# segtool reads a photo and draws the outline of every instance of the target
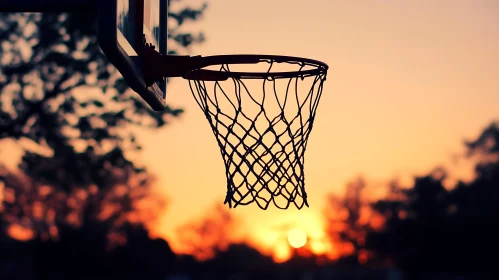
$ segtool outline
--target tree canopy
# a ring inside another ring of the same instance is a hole
[[[68,223],[76,225],[93,220],[107,220],[111,224],[123,224],[124,220],[137,222],[141,219],[133,214],[137,207],[137,201],[148,198],[153,177],[144,166],[139,165],[133,158],[142,148],[138,135],[139,129],[159,129],[182,113],[182,109],[169,107],[161,112],[153,112],[139,95],[131,91],[117,71],[106,59],[97,42],[96,13],[0,13],[0,141],[9,140],[16,142],[23,154],[18,170],[10,170],[0,165],[0,181],[5,193],[2,205],[3,222],[29,228],[35,228],[35,233],[57,236],[54,225],[60,226]],[[197,20],[204,13],[205,5],[198,8],[186,7],[176,12],[170,12],[170,16],[176,24],[170,24],[169,39],[172,53],[186,51],[191,45],[203,42],[203,34],[183,31],[183,23]]]
[[[475,177],[471,182],[459,182],[454,186],[446,188],[444,182],[447,176],[445,170],[438,168],[427,175],[415,178],[414,185],[408,188],[397,186],[391,190],[387,198],[375,202],[372,206],[374,211],[382,214],[385,218],[384,228],[380,231],[371,230],[368,235],[366,247],[376,253],[379,257],[388,259],[398,267],[412,271],[434,271],[438,269],[442,271],[490,271],[493,261],[489,252],[494,252],[499,249],[498,230],[496,225],[499,224],[499,160],[499,124],[493,123],[481,133],[477,139],[465,143],[468,156],[476,158]]]

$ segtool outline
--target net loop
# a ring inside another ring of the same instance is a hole
[[[308,205],[307,194],[305,190],[304,157],[308,139],[312,129],[318,104],[320,100],[328,67],[324,63],[307,59],[279,56],[220,56],[217,70],[207,70],[211,73],[220,72],[227,80],[202,80],[202,73],[205,69],[193,69],[185,78],[189,80],[190,88],[195,100],[204,113],[217,140],[226,170],[227,190],[224,202],[229,208],[256,203],[261,209],[267,209],[271,204],[280,209],[287,209],[291,204],[300,209]],[[245,68],[249,65],[261,67],[261,72],[242,72],[234,71],[235,66],[239,66],[244,63]],[[274,69],[279,66],[287,71]]]

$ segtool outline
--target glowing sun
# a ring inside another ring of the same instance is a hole
[[[307,240],[307,236],[305,232],[303,230],[295,228],[295,229],[290,230],[288,233],[288,241],[290,245],[294,248],[298,248],[302,247],[306,244]]]

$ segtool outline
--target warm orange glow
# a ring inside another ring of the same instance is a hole
[[[127,239],[126,236],[121,233],[117,232],[111,232],[109,233],[108,233],[107,237],[109,244],[110,247],[114,247],[121,246],[125,245],[127,243]]]
[[[33,239],[35,235],[33,231],[31,229],[18,224],[13,224],[8,227],[7,232],[8,236],[9,236],[14,239],[21,241],[27,241]]]
[[[5,184],[3,181],[0,181],[0,211],[2,211],[2,206],[4,198],[4,194]]]
[[[376,214],[377,215],[373,215],[370,222],[370,225],[373,229],[378,230],[382,229],[383,225],[384,225],[385,219],[382,215]]]
[[[282,263],[288,260],[291,256],[291,249],[287,244],[283,243],[280,243],[275,246],[275,248],[273,258],[274,261],[278,263]]]
[[[369,259],[369,255],[368,251],[364,250],[360,250],[358,254],[358,262],[361,264],[366,264]]]
[[[320,240],[311,240],[309,243],[310,248],[313,253],[317,255],[321,255],[326,253],[331,250],[330,246],[324,241]]]
[[[7,203],[12,203],[14,202],[16,198],[15,191],[11,188],[5,187],[3,190],[3,201],[5,201]]]
[[[303,230],[296,228],[291,230],[288,233],[288,241],[290,245],[294,248],[300,248],[304,246],[307,242],[307,237],[306,233]]]
[[[231,212],[227,208],[217,204],[215,207],[205,212],[204,217],[190,221],[177,229],[176,243],[172,244],[172,248],[176,253],[192,255],[201,261],[209,259],[214,257],[217,251],[223,251],[227,249],[230,243],[236,242],[234,234],[237,224]]]

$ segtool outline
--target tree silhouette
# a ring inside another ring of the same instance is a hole
[[[217,275],[220,278],[225,279],[233,277],[236,275],[244,275],[252,279],[275,279],[276,269],[275,265],[270,257],[262,255],[260,252],[246,244],[240,243],[231,244],[223,250],[217,250],[213,258],[208,260],[201,266],[205,270]]]
[[[140,202],[146,200],[162,208],[164,201],[154,201],[151,191],[154,177],[133,159],[140,152],[139,131],[146,129],[159,129],[181,113],[181,109],[168,107],[162,112],[153,112],[137,93],[131,91],[114,67],[109,63],[97,44],[96,13],[0,14],[0,141],[11,140],[24,152],[17,170],[0,169],[0,183],[4,194],[0,211],[0,244],[1,249],[0,259],[14,259],[17,251],[24,252],[27,257],[21,258],[18,266],[27,265],[39,273],[37,277],[42,280],[47,274],[70,272],[74,267],[70,280],[93,273],[86,265],[92,264],[96,268],[110,263],[109,254],[125,243],[136,244],[155,242],[167,256],[157,260],[171,259],[172,254],[167,244],[149,240],[142,224],[148,217],[141,214]],[[169,26],[171,53],[186,51],[190,45],[202,42],[203,36],[181,31],[185,22],[199,19],[204,10],[204,6],[199,9],[187,8],[170,14],[176,23]],[[9,229],[34,233],[30,242],[9,241]],[[124,249],[115,254],[130,256],[134,255]],[[147,245],[143,249],[153,253],[155,245]]]
[[[388,260],[397,266],[409,272],[415,279],[426,278],[425,273],[440,271],[454,272],[464,276],[473,271],[473,280],[485,273],[490,275],[494,267],[494,260],[489,253],[497,251],[499,247],[497,223],[499,225],[499,207],[497,203],[499,196],[499,167],[499,126],[495,122],[481,133],[477,139],[466,143],[469,157],[478,158],[475,170],[476,175],[474,180],[468,183],[460,182],[454,187],[448,190],[444,187],[446,172],[439,167],[427,175],[415,178],[414,185],[409,188],[394,186],[387,197],[373,204],[373,209],[384,216],[386,220],[383,229],[379,231],[373,230],[368,231],[366,247],[375,252],[378,257]]]
[[[443,230],[448,217],[447,212],[448,207],[447,192],[443,186],[444,176],[439,176],[441,171],[435,171],[435,173],[415,179],[415,185],[407,190],[395,185],[391,191],[402,195],[397,198],[378,201],[373,206],[374,210],[385,215],[386,221],[382,232],[372,232],[368,237],[367,247],[378,254],[387,258],[403,269],[416,269],[433,265],[442,257],[440,254],[443,249],[441,245]]]
[[[162,112],[153,112],[138,95],[130,91],[115,69],[109,64],[96,42],[96,14],[71,13],[67,14],[0,14],[1,67],[0,80],[0,139],[14,139],[25,152],[19,167],[21,172],[33,182],[33,188],[48,186],[57,191],[63,191],[68,195],[80,188],[87,189],[91,187],[107,191],[113,186],[135,180],[135,188],[148,187],[149,176],[145,169],[132,161],[130,155],[140,150],[141,146],[137,142],[137,134],[133,127],[157,129],[165,125],[170,116],[178,116],[183,110],[168,107]],[[173,41],[177,41],[183,49],[195,41],[180,40],[184,35],[179,30],[180,25],[187,20],[196,20],[204,9],[196,10],[188,8],[176,14],[177,25],[170,33]]]
[[[475,167],[476,182],[480,182],[487,185],[493,185],[493,183],[497,183],[499,175],[499,122],[494,122],[482,132],[480,136],[473,141],[466,142],[465,144],[468,150],[468,156],[472,158],[477,158],[478,161]]]
[[[337,257],[341,257],[341,262],[346,265],[356,265],[360,263],[364,264],[367,260],[367,251],[365,251],[365,240],[368,227],[367,220],[363,215],[368,214],[369,203],[361,196],[366,186],[365,181],[361,176],[347,184],[345,193],[343,197],[338,196],[330,193],[324,213],[325,223],[325,229],[328,237],[337,249]]]
[[[495,267],[494,258],[490,258],[490,252],[499,250],[499,230],[497,226],[499,220],[499,123],[495,122],[485,129],[477,139],[465,143],[469,157],[477,159],[475,167],[475,179],[469,183],[459,182],[450,195],[450,201],[452,205],[454,229],[453,240],[460,246],[455,255],[454,262],[461,267],[472,269],[480,268],[488,271]]]
[[[213,209],[207,212],[205,216],[198,220],[191,221],[179,227],[177,231],[178,242],[185,252],[194,256],[200,260],[206,260],[214,257],[218,252],[226,250],[231,243],[231,238],[237,222],[231,213],[221,205],[216,204]]]

